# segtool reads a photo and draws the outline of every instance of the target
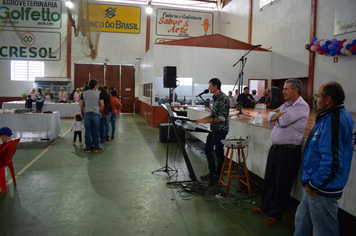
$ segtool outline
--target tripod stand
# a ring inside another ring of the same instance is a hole
[[[177,170],[175,170],[169,167],[168,164],[169,149],[170,137],[170,131],[171,121],[171,117],[169,117],[168,129],[167,134],[167,139],[166,156],[166,162],[165,166],[157,170],[151,172],[151,174],[152,174],[156,172],[163,172],[167,173],[167,174],[171,180],[171,178],[170,171],[175,171],[176,174],[177,172]]]
[[[253,49],[257,47],[261,47],[261,45],[253,45],[250,50],[245,53],[244,54],[233,66],[234,68],[241,60],[241,69],[240,67],[239,77],[237,79],[233,88],[233,92],[234,91],[237,84],[238,84],[238,88],[240,92],[241,91],[243,84],[244,67],[247,61],[247,57],[246,59],[247,54],[249,54]]]

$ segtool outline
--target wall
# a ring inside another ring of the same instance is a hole
[[[38,31],[49,32],[59,32],[61,35],[61,59],[58,61],[45,61],[44,64],[45,69],[44,76],[49,77],[66,77],[66,59],[67,41],[66,37],[67,33],[67,15],[65,5],[63,0],[62,3],[62,12],[61,19],[62,21],[60,29],[53,29],[31,28],[18,28],[19,31],[24,32]],[[15,97],[16,100],[23,93],[29,93],[34,86],[33,81],[11,81],[11,60],[0,59],[0,72],[1,70],[0,79],[1,84],[0,89],[0,97]],[[6,27],[5,30],[10,30],[12,27]],[[0,43],[1,41],[1,33],[0,35]]]
[[[289,0],[277,1],[273,4],[260,11],[259,8],[259,0],[253,0],[252,44],[262,44],[262,47],[272,51],[271,75],[271,79],[276,79],[294,77],[308,77],[309,56],[309,52],[304,49],[305,44],[309,43],[310,39],[311,0],[301,0],[297,1]],[[314,92],[322,84],[328,81],[338,81],[344,88],[346,95],[345,105],[349,111],[356,112],[356,104],[351,101],[353,89],[356,84],[355,79],[356,65],[356,56],[339,56],[339,63],[333,64],[333,57],[329,56],[316,55],[315,63],[314,84]],[[318,1],[317,8],[316,37],[321,38],[356,39],[356,32],[348,33],[343,35],[333,36],[333,30],[334,0],[326,0],[324,1]],[[219,18],[234,22],[238,19],[249,16],[238,10],[244,5],[248,6],[248,0],[241,1],[237,0],[232,0],[220,13]],[[222,24],[222,19],[219,23],[219,33],[237,39],[244,38],[248,31],[239,32],[231,29],[231,25]]]
[[[229,37],[245,42],[249,41],[248,40],[248,26],[249,4],[249,0],[241,0],[237,1],[232,1],[219,12],[218,19],[218,33],[223,35]]]
[[[315,70],[314,91],[322,84],[329,81],[336,81],[340,83],[343,87],[346,95],[345,106],[349,111],[356,112],[356,104],[353,100],[354,96],[354,89],[356,86],[356,55],[351,56],[347,56],[341,55],[338,57],[339,61],[338,63],[333,63],[333,57],[329,56],[321,55],[316,55],[315,66]],[[332,0],[325,0],[319,2],[317,9],[318,10],[317,17],[317,25],[316,36],[321,39],[329,38],[330,39],[335,38],[339,40],[346,39],[356,39],[356,32],[344,34],[333,37],[333,19],[334,11],[333,7],[336,1]]]
[[[141,60],[139,76],[142,78],[141,83],[152,83],[155,92],[155,83],[156,77],[163,77],[163,66],[177,66],[177,77],[188,77],[193,78],[193,84],[203,84],[207,85],[209,80],[215,77],[220,79],[223,84],[235,84],[239,74],[239,63],[236,67],[232,67],[234,63],[239,60],[245,51],[241,50],[223,49],[196,47],[161,45],[154,45],[145,55]],[[270,78],[270,73],[271,57],[270,52],[266,52],[252,51],[248,56],[248,61],[244,69],[244,80],[247,84],[248,78],[266,79]],[[152,96],[155,96],[154,91]],[[142,89],[140,89],[142,95]]]

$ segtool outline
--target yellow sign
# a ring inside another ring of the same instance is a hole
[[[89,4],[88,8],[89,16],[89,22],[86,22],[86,15],[84,10],[83,18],[85,19],[85,24],[89,23],[90,30],[97,31],[100,27],[102,32],[127,33],[131,33],[136,34],[140,33],[140,7],[119,6],[115,5],[107,5]],[[93,10],[100,6],[101,10],[100,17],[98,17],[98,10]]]

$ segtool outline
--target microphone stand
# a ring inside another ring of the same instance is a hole
[[[241,67],[238,79],[237,79],[235,84],[233,88],[233,92],[235,90],[236,84],[238,84],[238,88],[240,92],[241,91],[243,84],[243,77],[244,73],[243,70],[245,65],[247,61],[247,60],[246,56],[257,46],[252,46],[250,50],[245,53],[244,54],[233,66],[234,68],[241,60]]]
[[[213,180],[213,174],[212,176],[213,169],[212,171],[213,164],[212,164],[214,160],[213,150],[214,144],[214,138],[215,132],[214,128],[210,131],[212,131],[212,134],[210,148],[210,156],[208,157],[210,160],[210,167],[209,171],[210,175],[210,182],[209,186],[212,186]],[[213,110],[209,106],[205,108],[207,108],[211,114],[212,119],[213,119],[212,126],[213,128],[215,123],[215,119],[216,117],[219,121],[220,120],[219,118]],[[205,103],[205,100],[199,94],[200,99]]]
[[[242,112],[242,106],[240,105],[237,106],[238,113],[235,114],[228,117],[238,116],[242,114],[242,115],[246,115],[247,116],[252,117],[251,114],[250,116],[248,112],[247,114]]]

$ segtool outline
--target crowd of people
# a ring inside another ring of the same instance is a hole
[[[271,96],[270,89],[266,88],[263,93],[263,95],[259,99],[256,90],[251,90],[252,94],[249,93],[249,87],[244,87],[243,89],[243,93],[239,94],[237,89],[235,90],[235,94],[233,97],[232,92],[233,91],[229,91],[228,94],[229,104],[231,108],[236,107],[240,105],[245,108],[251,108],[255,107],[255,104],[265,104],[267,108],[270,108],[271,102]]]
[[[316,123],[309,136],[303,154],[301,150],[304,132],[309,116],[309,106],[301,96],[302,90],[302,82],[295,78],[286,80],[283,89],[283,94],[286,102],[268,114],[268,122],[276,122],[271,134],[272,145],[268,151],[262,199],[262,204],[250,211],[255,214],[264,214],[268,216],[265,225],[271,227],[277,224],[281,219],[286,209],[293,184],[302,162],[302,171],[301,178],[305,191],[304,197],[298,207],[295,218],[295,229],[294,236],[315,235],[332,236],[339,235],[338,210],[338,203],[349,176],[356,137],[355,132],[354,122],[350,114],[345,108],[344,104],[345,96],[342,86],[336,82],[329,82],[320,86],[315,97],[316,107],[320,113],[316,118]],[[214,136],[211,132],[207,137],[205,145],[205,152],[209,166],[209,173],[201,177],[202,180],[218,180],[221,173],[224,159],[222,140],[226,137],[229,130],[229,109],[232,103],[232,92],[230,91],[228,96],[221,91],[221,82],[216,78],[209,80],[209,89],[213,96],[214,101],[211,115],[195,121],[199,123],[210,123]],[[243,94],[238,95],[237,100],[238,104],[257,101],[249,92],[249,88],[245,86]],[[267,88],[261,101],[267,103],[270,96],[270,92]],[[212,152],[214,147],[217,166]]]
[[[115,125],[117,117],[120,115],[120,110],[122,106],[117,96],[118,94],[116,90],[105,85],[99,85],[97,79],[90,79],[84,86],[83,91],[80,96],[80,114],[84,121],[85,133],[84,137],[85,143],[85,147],[83,150],[86,152],[99,152],[103,150],[98,144],[109,140],[110,124],[111,122],[111,139],[114,139],[116,126]],[[72,129],[78,121],[76,118],[73,122]],[[75,144],[75,139],[76,135],[74,135],[73,141]]]
[[[32,108],[32,103],[35,102],[36,104],[36,111],[40,112],[45,102],[49,102],[53,101],[54,97],[53,93],[51,92],[49,88],[47,88],[45,94],[42,89],[41,87],[37,88],[37,93],[35,88],[32,89],[30,93],[28,93],[28,96],[25,104],[25,108]],[[69,101],[79,103],[80,101],[80,95],[82,91],[79,87],[71,93],[68,99],[67,94],[63,87],[60,87],[60,92],[59,90],[58,97],[59,103],[65,103]]]
[[[320,112],[316,118],[316,123],[309,136],[303,154],[301,149],[304,131],[306,127],[310,109],[302,97],[302,82],[297,79],[289,79],[284,82],[283,93],[286,102],[273,111],[269,112],[267,120],[276,123],[270,135],[272,144],[267,155],[267,161],[264,179],[264,185],[261,205],[250,211],[255,214],[264,214],[268,216],[265,225],[271,227],[277,224],[282,218],[287,206],[292,186],[302,164],[301,182],[305,189],[305,194],[296,212],[294,236],[303,235],[339,235],[338,212],[338,200],[342,195],[349,176],[354,148],[355,132],[354,122],[350,114],[344,107],[345,94],[341,85],[336,82],[330,82],[320,85],[315,97],[316,109]],[[111,140],[115,138],[115,121],[119,114],[121,106],[116,90],[105,85],[99,85],[97,80],[92,79],[86,83],[80,96],[80,114],[76,114],[71,128],[74,132],[73,144],[78,136],[81,146],[81,127],[84,122],[85,129],[85,152],[98,152],[103,150],[98,143],[109,140],[109,123],[112,127]],[[239,94],[237,89],[233,97],[231,90],[228,96],[221,91],[221,80],[214,78],[209,81],[209,89],[213,96],[212,114],[196,121],[203,124],[210,123],[212,132],[208,134],[205,145],[205,152],[209,166],[209,173],[200,179],[218,180],[221,174],[224,157],[222,140],[226,138],[229,131],[229,110],[232,105],[241,105],[245,107],[250,103],[261,103],[270,104],[270,89],[265,89],[263,95],[259,100],[256,96],[256,91],[249,92],[249,88],[245,87],[243,93]],[[27,98],[36,101],[36,109],[40,110],[47,95],[42,94],[40,87],[37,92],[33,89]],[[0,130],[1,140],[5,143],[11,139],[12,132],[9,128],[5,127]],[[216,164],[212,153],[215,148]]]

